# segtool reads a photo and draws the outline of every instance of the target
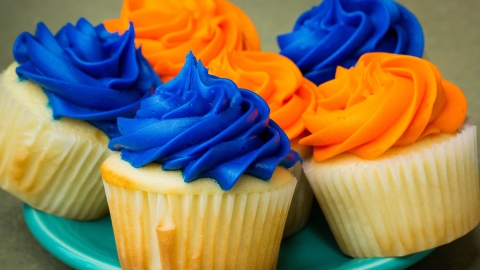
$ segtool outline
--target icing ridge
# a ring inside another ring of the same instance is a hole
[[[302,14],[297,20],[292,32],[278,36],[277,40],[281,50],[281,54],[286,56],[295,62],[305,76],[318,85],[334,78],[336,67],[340,65],[346,68],[351,68],[362,54],[370,52],[385,52],[422,57],[424,46],[424,39],[422,29],[419,22],[411,12],[401,5],[391,0],[323,0],[321,4]]]
[[[433,64],[423,59],[411,56],[382,53],[369,53],[362,56],[355,67],[348,70],[338,66],[335,79],[320,85],[317,90],[318,100],[318,105],[315,110],[306,113],[303,118],[307,129],[313,134],[300,140],[300,144],[314,146],[314,157],[316,161],[322,161],[343,152],[353,153],[363,158],[372,159],[379,156],[391,147],[408,145],[430,134],[445,133],[453,133],[460,127],[466,117],[467,103],[465,96],[459,88],[450,82],[443,80],[439,71]]]
[[[210,73],[217,76],[231,79],[241,88],[250,90],[258,94],[268,103],[271,113],[270,118],[276,122],[285,132],[290,140],[295,139],[305,130],[305,126],[302,122],[301,117],[305,111],[313,109],[316,100],[314,93],[316,86],[308,80],[304,78],[300,71],[290,59],[276,53],[255,51],[221,51],[223,52],[208,65]]]
[[[246,14],[232,3],[222,0],[200,0],[196,1],[174,0],[157,1],[153,0],[124,0],[119,19],[104,21],[107,29],[112,32],[121,31],[128,27],[128,21],[133,22],[137,33],[136,40],[137,45],[142,47],[144,55],[164,82],[168,81],[178,74],[184,63],[184,56],[191,50],[206,65],[223,50],[260,50],[260,40],[255,27]]]
[[[95,27],[90,24],[86,19],[80,18],[76,25],[68,24],[61,28],[58,33],[54,36],[43,23],[38,23],[35,35],[25,32],[18,36],[13,47],[13,57],[19,64],[16,71],[20,79],[27,79],[40,85],[48,97],[54,118],[67,117],[85,120],[103,131],[111,138],[119,135],[116,120],[118,116],[133,117],[142,99],[150,95],[151,91],[161,84],[160,80],[148,63],[143,57],[140,50],[136,50],[134,44],[134,30],[132,26],[123,36],[108,33],[101,24]]]
[[[266,103],[257,95],[250,91],[239,89],[232,81],[209,75],[207,69],[190,53],[180,74],[169,82],[157,88],[152,96],[142,101],[135,119],[119,118],[118,123],[121,136],[110,140],[109,149],[121,151],[122,157],[134,167],[140,167],[152,162],[162,163],[164,170],[182,170],[185,183],[196,179],[206,177],[214,178],[225,191],[231,189],[240,176],[245,173],[267,181],[270,177],[278,164],[291,168],[299,159],[298,154],[290,149],[289,140],[277,124],[269,119],[269,109]]]

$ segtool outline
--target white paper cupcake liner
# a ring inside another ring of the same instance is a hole
[[[130,190],[104,182],[111,215],[119,258],[123,269],[275,269],[281,240],[288,210],[295,186],[295,180],[281,189],[268,192],[254,193],[241,193],[217,195],[172,195]]]
[[[48,99],[40,87],[27,81],[20,82],[15,73],[15,65],[11,65],[4,74],[0,76],[0,150],[2,154],[0,158],[0,186],[26,203],[35,208],[51,214],[73,219],[88,220],[99,218],[109,213],[99,170],[100,165],[112,153],[107,149],[108,139],[102,132],[82,121],[67,119],[53,120],[51,109],[47,107]]]
[[[418,142],[411,146],[400,148],[381,158],[370,161],[346,154],[323,162],[308,161],[303,164],[307,177],[339,245],[343,252],[353,257],[372,257],[401,256],[433,248],[450,242],[464,235],[471,230],[479,223],[480,205],[477,159],[476,127],[466,123],[456,135],[438,135]]]
[[[283,237],[285,238],[294,234],[301,230],[305,226],[309,219],[314,195],[303,171],[302,164],[298,161],[289,171],[294,175],[297,180],[297,185],[293,196],[291,205],[288,214]],[[298,141],[305,135],[300,135],[299,137],[291,141],[291,148],[299,153],[299,154],[303,160],[310,158],[312,154],[312,146],[299,145]]]
[[[302,165],[299,161],[296,165],[289,170],[295,177],[297,180],[297,184],[292,200],[288,214],[285,226],[283,237],[285,238],[294,234],[302,229],[306,224],[309,219],[312,204],[314,195],[309,183],[308,182],[303,171]]]

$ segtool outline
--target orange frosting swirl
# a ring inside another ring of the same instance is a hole
[[[355,67],[350,69],[337,68],[335,79],[320,85],[317,90],[318,102],[316,109],[306,113],[303,118],[307,129],[313,134],[299,141],[301,144],[314,146],[314,160],[319,161],[327,159],[343,152],[353,153],[363,158],[370,159],[377,157],[393,146],[403,146],[411,144],[427,135],[439,133],[453,133],[460,127],[465,118],[467,110],[467,104],[465,96],[459,88],[450,82],[443,80],[439,71],[433,64],[423,59],[411,56],[382,53],[369,53],[362,56]]]
[[[270,116],[285,132],[289,138],[291,140],[297,137],[305,130],[305,126],[301,118],[304,112],[308,110],[313,110],[315,102],[314,93],[316,85],[304,78],[300,71],[292,61],[285,57],[276,53],[253,51],[223,51],[218,57],[210,62],[209,67],[210,74],[230,79],[236,83],[239,87],[250,90],[258,94],[268,103],[271,112]]]
[[[184,63],[185,56],[191,50],[206,65],[223,50],[260,50],[260,41],[256,29],[245,13],[232,3],[222,0],[124,0],[119,19],[108,20],[103,23],[109,32],[122,32],[128,29],[130,20],[134,24],[136,36],[135,40],[137,47],[141,45],[143,54],[164,82],[168,81],[178,74]]]

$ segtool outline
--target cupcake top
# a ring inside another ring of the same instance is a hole
[[[163,170],[182,170],[185,183],[201,178],[214,178],[223,190],[230,190],[242,174],[248,174],[264,180],[269,180],[278,164],[291,168],[299,159],[297,154],[290,150],[289,140],[277,124],[269,119],[269,107],[256,93],[238,88],[232,81],[209,75],[207,69],[190,53],[184,66],[179,75],[169,82],[157,88],[151,97],[142,101],[135,119],[119,118],[118,125],[122,136],[110,140],[109,149],[121,151],[122,159],[129,162],[133,167],[140,167],[152,162],[163,164]]]
[[[413,14],[401,5],[391,0],[323,0],[321,4],[302,14],[296,22],[293,31],[290,33],[278,36],[278,43],[281,49],[281,53],[294,61],[306,77],[318,85],[334,78],[336,67],[340,65],[347,68],[354,66],[360,56],[365,53],[372,52],[385,52],[422,57],[424,46],[424,38],[420,24]]]
[[[301,116],[307,110],[312,110],[315,102],[314,93],[316,86],[308,80],[304,78],[299,70],[292,61],[285,57],[275,53],[254,51],[234,51],[230,52],[224,51],[217,58],[211,61],[208,67],[211,74],[233,80],[239,87],[253,91],[262,97],[269,105],[271,112],[270,116],[285,132],[291,141],[300,135],[305,129]]]
[[[306,113],[303,117],[306,127],[313,134],[299,141],[301,144],[314,146],[314,159],[319,162],[344,152],[352,153],[366,159],[372,159],[380,155],[393,146],[402,146],[409,145],[430,134],[445,133],[453,133],[461,126],[466,116],[467,104],[465,96],[458,87],[442,78],[440,73],[434,65],[423,59],[411,56],[382,53],[369,53],[362,56],[355,67],[350,69],[338,68],[334,79],[319,86],[317,90],[318,104],[315,110]]]
[[[116,120],[118,116],[133,117],[142,99],[146,98],[161,82],[149,64],[142,56],[140,50],[136,50],[134,44],[134,31],[132,27],[121,36],[107,32],[103,25],[93,26],[86,20],[82,18],[75,25],[67,24],[54,36],[43,23],[38,23],[35,35],[25,32],[19,35],[14,43],[13,56],[20,66],[15,70],[20,79],[25,79],[35,82],[43,88],[47,96],[55,118],[68,117],[87,121],[104,132],[111,138],[119,135]]]
[[[202,0],[198,1],[180,0],[166,0],[162,1],[150,0],[124,0],[119,19],[105,21],[106,29],[112,32],[122,31],[128,27],[128,21],[133,22],[136,30],[136,42],[138,46],[142,46],[142,52],[164,82],[168,81],[178,74],[184,63],[184,57],[189,51],[193,51],[198,58],[206,65],[223,50],[260,50],[260,42],[258,34],[253,24],[246,14],[233,4],[223,0]]]

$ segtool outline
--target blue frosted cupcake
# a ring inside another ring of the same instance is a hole
[[[306,78],[318,85],[334,78],[337,65],[347,68],[353,67],[362,54],[370,52],[384,52],[422,57],[424,48],[424,38],[421,26],[415,16],[403,6],[391,0],[323,0],[321,4],[302,14],[297,20],[292,32],[278,36],[277,40],[280,48],[280,53],[295,62]]]
[[[232,81],[209,75],[206,69],[190,54],[180,74],[172,80],[156,89],[153,96],[143,101],[134,119],[119,118],[118,125],[122,135],[110,141],[109,147],[120,152],[113,155],[104,162],[101,169],[111,215],[117,248],[122,268],[129,269],[275,269],[284,227],[296,180],[286,169],[298,161],[298,155],[291,151],[288,137],[269,117],[269,106],[255,93],[238,88]]]
[[[2,155],[0,159],[0,186],[26,203],[35,208],[51,214],[73,219],[88,220],[104,216],[108,210],[99,170],[100,165],[111,153],[107,147],[109,139],[119,135],[115,120],[120,116],[133,116],[142,99],[146,98],[161,82],[134,44],[134,29],[130,29],[122,36],[108,33],[102,25],[94,27],[84,19],[80,19],[76,25],[67,24],[54,36],[43,23],[38,23],[35,35],[24,32],[16,39],[13,50],[15,60],[0,77],[0,141]]]

